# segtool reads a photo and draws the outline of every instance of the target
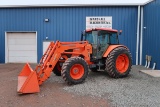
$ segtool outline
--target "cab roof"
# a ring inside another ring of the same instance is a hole
[[[118,30],[107,28],[96,28],[92,29],[86,29],[85,33],[86,32],[88,32],[100,30],[106,31],[113,32],[117,33],[118,31]]]

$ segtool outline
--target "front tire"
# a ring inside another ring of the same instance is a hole
[[[64,63],[62,67],[62,76],[63,78],[69,85],[74,84],[78,84],[84,82],[88,75],[88,66],[86,62],[83,58],[79,57],[70,57],[72,58],[68,58]]]
[[[110,76],[114,78],[119,78],[128,76],[129,73],[131,69],[132,63],[132,59],[131,54],[128,49],[127,49],[124,47],[120,47],[116,48],[112,51],[110,53],[107,57],[106,59],[106,63],[105,72],[106,70],[109,75]]]

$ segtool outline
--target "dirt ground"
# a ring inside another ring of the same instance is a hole
[[[17,92],[17,81],[18,75],[23,67],[25,65],[23,64],[0,64],[0,107],[109,107],[109,101],[106,101],[106,99],[93,97],[86,95],[87,96],[82,96],[75,93],[69,93],[64,90],[63,91],[63,87],[67,85],[64,81],[64,83],[51,82],[47,81],[43,83],[43,84],[40,88],[40,93],[30,94],[23,95],[19,95]],[[55,78],[53,77],[56,75],[52,74],[51,78]],[[33,68],[35,65],[36,64],[32,64]]]

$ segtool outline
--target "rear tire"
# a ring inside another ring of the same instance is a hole
[[[128,49],[127,49],[124,47],[120,47],[116,48],[112,51],[110,53],[107,57],[106,59],[106,63],[105,72],[106,70],[109,75],[110,76],[114,78],[119,78],[128,76],[129,73],[131,69],[132,63],[132,59],[131,54]]]
[[[72,58],[68,58],[64,63],[62,67],[62,76],[63,78],[69,85],[74,84],[78,84],[84,82],[88,75],[88,66],[84,59],[80,57],[70,57]]]

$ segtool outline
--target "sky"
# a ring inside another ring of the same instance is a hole
[[[52,6],[57,5],[57,6],[60,5],[79,5],[77,4],[82,5],[103,5],[101,4],[106,5],[126,5],[124,4],[129,5],[142,5],[150,1],[153,1],[151,0],[86,0],[82,2],[83,1],[77,0],[0,0],[0,6],[17,5],[54,5]]]

